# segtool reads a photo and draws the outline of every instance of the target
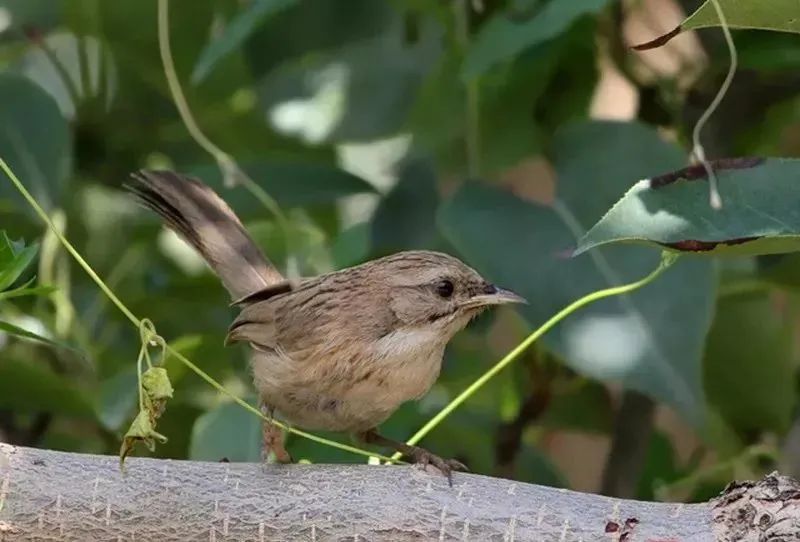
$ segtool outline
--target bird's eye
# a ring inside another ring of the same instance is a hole
[[[451,280],[446,279],[439,282],[436,286],[436,290],[437,294],[443,298],[448,298],[452,296],[454,290],[454,286]]]

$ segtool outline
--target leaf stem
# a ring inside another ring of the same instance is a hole
[[[638,289],[650,283],[672,265],[680,257],[677,253],[663,252],[660,263],[657,268],[644,278],[634,282],[593,292],[573,302],[548,320],[525,339],[503,358],[456,397],[430,420],[406,442],[410,445],[415,445],[436,427],[457,408],[496,375],[519,357],[525,350],[562,320],[577,310],[589,304],[604,298],[625,294]],[[397,458],[400,454],[395,454],[392,458]]]
[[[737,69],[738,63],[737,51],[724,13],[718,0],[711,0],[717,13],[729,52],[730,58],[730,65],[723,83],[709,106],[703,113],[693,129],[692,139],[693,145],[692,154],[704,165],[709,181],[709,190],[710,204],[713,209],[722,209],[722,202],[718,187],[718,180],[713,169],[706,158],[704,148],[700,140],[701,132],[726,95],[731,85]]]

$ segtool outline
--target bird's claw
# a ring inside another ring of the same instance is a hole
[[[447,477],[449,485],[452,487],[452,475],[453,471],[459,471],[468,472],[468,468],[464,464],[457,460],[453,459],[444,459],[422,448],[416,448],[414,452],[410,455],[410,459],[416,464],[425,469],[429,464],[438,469],[441,473]]]

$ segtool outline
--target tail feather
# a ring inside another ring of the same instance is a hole
[[[283,280],[281,275],[254,242],[229,206],[209,187],[193,178],[169,171],[153,171],[143,170],[132,174],[133,183],[126,186],[142,204],[159,214],[166,224],[196,249],[220,278],[233,299],[241,298]]]

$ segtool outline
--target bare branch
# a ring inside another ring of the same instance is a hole
[[[627,501],[458,472],[450,489],[444,477],[411,467],[353,465],[263,465],[177,461],[129,458],[125,474],[119,473],[117,457],[64,453],[0,444],[0,537],[0,541],[37,540],[84,541],[95,540],[157,540],[161,541],[212,540],[316,540],[402,541],[409,540],[607,541],[612,540],[678,540],[685,542],[728,540],[719,530],[723,516],[734,520],[741,515],[730,509],[727,517],[710,504],[681,505]],[[737,498],[717,501],[730,506],[749,506],[761,499],[773,499],[771,520],[788,526],[773,498],[788,494],[786,510],[796,511],[787,484],[769,476],[764,483],[734,486]],[[743,526],[764,532],[765,520]]]

